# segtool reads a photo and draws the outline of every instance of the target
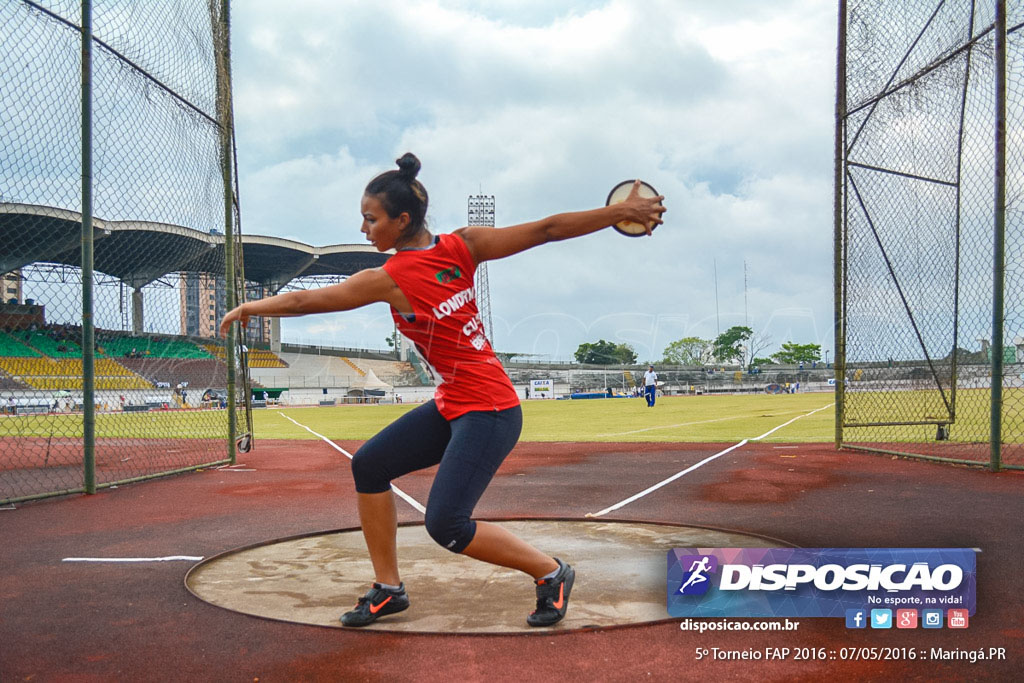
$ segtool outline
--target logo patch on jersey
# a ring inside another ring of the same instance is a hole
[[[461,272],[457,265],[444,270],[439,271],[434,275],[440,284],[446,284],[460,278],[461,276]]]

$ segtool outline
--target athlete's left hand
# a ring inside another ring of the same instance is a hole
[[[231,324],[237,320],[244,329],[248,324],[250,316],[243,312],[245,303],[228,312],[224,317],[219,328],[219,337],[226,338]]]

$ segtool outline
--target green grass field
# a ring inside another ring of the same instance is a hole
[[[523,441],[610,442],[732,442],[761,435],[793,418],[832,404],[832,394],[676,397],[660,398],[653,410],[641,399],[613,399],[566,401],[529,401],[524,404]],[[333,440],[366,440],[416,404],[394,405],[389,404],[296,408],[272,408],[253,411],[254,428],[257,439],[315,439],[312,434],[287,419],[284,415]],[[216,438],[224,432],[225,411],[161,411],[146,413],[97,414],[96,432],[99,439],[136,438]],[[81,415],[32,415],[0,420],[0,434],[12,437],[82,437]],[[829,408],[804,418],[772,434],[767,440],[797,442],[831,440],[834,427],[834,409]]]
[[[758,436],[794,418],[831,404],[832,394],[772,395],[678,397],[660,398],[654,408],[648,408],[642,399],[614,399],[563,401],[529,401],[524,404],[524,426],[521,441],[557,442],[732,442]],[[384,405],[380,406],[342,406],[331,408],[302,408],[253,412],[257,438],[308,439],[311,434],[283,417],[281,413],[331,439],[365,440],[415,405]],[[833,438],[834,412],[829,408],[799,420],[773,434],[765,440],[793,442],[829,441]]]
[[[830,392],[789,395],[721,395],[660,398],[652,410],[640,399],[612,399],[569,401],[529,401],[524,404],[523,441],[556,442],[734,442],[759,436],[795,418],[801,418],[769,435],[765,442],[833,442],[835,413]],[[262,409],[253,412],[256,439],[315,439],[313,435],[285,418],[283,414],[333,440],[365,440],[416,404]],[[96,428],[99,439],[138,438],[198,439],[221,438],[225,428],[225,411],[171,411],[167,412],[98,414]],[[35,415],[16,418],[0,418],[0,437],[81,437],[81,415]],[[988,433],[988,405],[964,392],[950,436],[953,442],[985,441]],[[846,435],[851,442],[932,442],[936,433],[933,425],[889,427],[847,428]],[[1024,430],[1024,415],[1007,408],[1003,431],[1005,442],[1017,443]],[[1024,406],[1024,392],[1009,390],[1005,406]]]
[[[96,418],[96,436],[100,439],[142,438],[163,439],[202,439],[223,438],[226,433],[227,412],[218,410],[205,411],[157,411],[141,413],[97,413]],[[31,414],[14,418],[6,417],[0,418],[0,437],[50,437],[83,438],[83,420],[81,414]]]

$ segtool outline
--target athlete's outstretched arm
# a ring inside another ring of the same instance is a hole
[[[220,336],[226,336],[228,328],[236,319],[245,327],[250,317],[290,317],[318,313],[345,311],[378,302],[396,303],[396,295],[401,296],[401,292],[388,274],[379,268],[360,271],[341,283],[317,289],[290,292],[242,304],[228,312],[220,323]]]
[[[542,244],[583,236],[623,221],[630,221],[645,225],[648,236],[655,225],[662,224],[661,216],[665,209],[661,203],[663,196],[648,198],[640,197],[638,193],[640,181],[636,181],[627,199],[620,203],[587,211],[557,214],[540,220],[503,228],[469,227],[458,229],[455,233],[463,239],[477,263],[503,258]]]

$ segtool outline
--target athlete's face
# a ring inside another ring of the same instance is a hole
[[[401,239],[402,231],[409,225],[409,214],[404,212],[393,218],[388,215],[377,195],[364,195],[361,201],[361,211],[363,219],[361,228],[361,232],[366,235],[368,240],[381,252],[394,248]]]

